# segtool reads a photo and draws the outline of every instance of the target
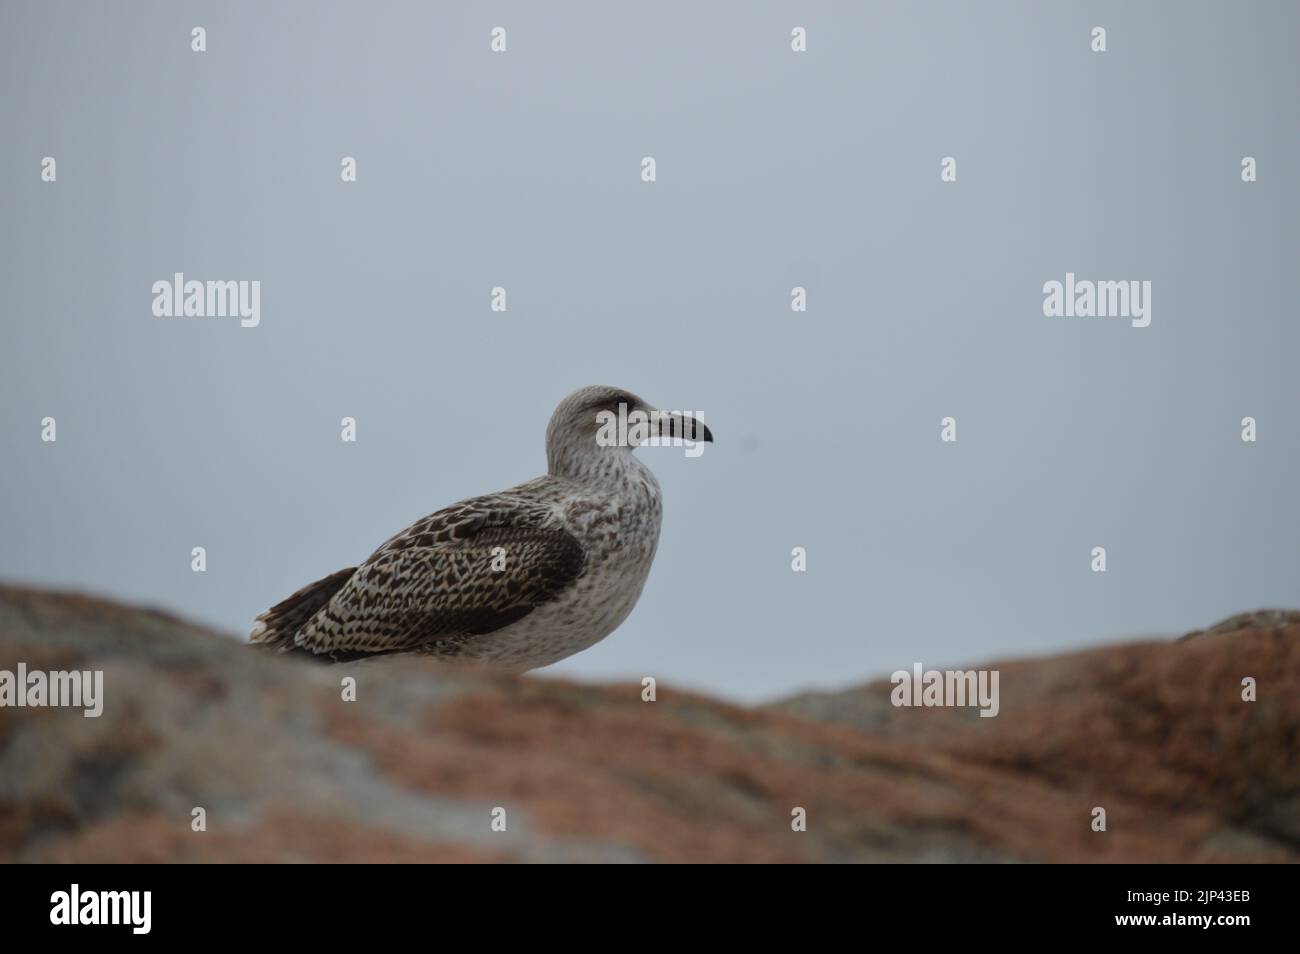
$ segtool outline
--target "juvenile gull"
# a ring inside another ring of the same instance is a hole
[[[662,415],[636,396],[617,387],[591,386],[569,395],[555,410],[546,432],[548,474],[507,490],[466,500],[423,518],[387,541],[359,566],[346,568],[308,585],[257,617],[250,640],[283,652],[306,652],[334,662],[397,652],[483,661],[521,671],[548,665],[593,645],[622,624],[640,596],[656,551],[662,516],[661,491],[654,475],[632,452],[647,434],[625,431],[626,440],[609,442],[608,414],[625,421],[636,412],[652,417],[651,436],[713,441],[708,428],[688,415]]]

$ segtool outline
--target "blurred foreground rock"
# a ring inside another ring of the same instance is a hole
[[[976,709],[894,708],[888,681],[750,710],[675,692],[661,681],[656,703],[642,702],[640,684],[599,687],[446,668],[425,660],[393,659],[333,667],[272,657],[170,616],[79,596],[0,587],[0,670],[103,669],[105,703],[101,718],[85,718],[78,709],[0,708],[0,861],[156,862],[173,861],[1300,861],[1300,613],[1249,614],[1180,641],[1117,646],[1059,657],[982,666],[1000,670],[1000,715],[981,719]],[[1258,702],[1241,701],[1241,679],[1258,680]],[[357,702],[341,701],[340,679],[357,679]],[[1090,830],[1093,806],[1106,808],[1107,832]],[[807,811],[807,832],[791,831],[791,810]],[[205,809],[207,831],[191,831],[193,808]],[[496,807],[505,808],[506,832],[490,827]]]

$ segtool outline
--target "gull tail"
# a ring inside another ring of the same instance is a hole
[[[250,643],[284,652],[294,649],[294,636],[347,582],[356,571],[356,567],[348,567],[307,585],[256,617],[250,636]]]

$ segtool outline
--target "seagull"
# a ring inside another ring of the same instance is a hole
[[[711,431],[696,416],[659,411],[626,389],[591,385],[566,396],[553,413],[546,432],[547,474],[510,489],[462,501],[420,519],[385,542],[359,566],[345,568],[304,587],[256,617],[249,641],[280,653],[309,654],[324,661],[341,662],[389,654],[422,654],[451,660],[481,662],[520,672],[545,666],[592,646],[616,629],[630,613],[643,590],[657,548],[662,518],[661,488],[651,471],[632,452],[651,438],[713,442]]]

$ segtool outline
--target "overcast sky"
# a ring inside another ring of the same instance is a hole
[[[718,439],[698,459],[669,448],[639,450],[662,481],[666,507],[659,554],[639,606],[614,635],[549,671],[596,679],[647,676],[745,701],[854,682],[902,668],[969,663],[1191,629],[1244,609],[1300,603],[1296,271],[1300,242],[1295,100],[1300,7],[1292,3],[1217,4],[713,3],[134,3],[130,5],[7,2],[0,6],[0,274],[5,312],[0,381],[0,577],[141,601],[244,635],[254,615],[308,581],[357,562],[411,520],[468,496],[508,487],[544,471],[544,427],[557,400],[582,384],[617,384],[664,408],[699,411]],[[261,281],[260,321],[154,317],[152,286],[179,271],[189,279]],[[1043,284],[1078,279],[1151,281],[1151,323],[1043,316]],[[1242,157],[1257,158],[1258,182],[1241,181]],[[492,287],[506,287],[508,311],[489,309]],[[191,572],[192,547],[207,548],[207,572]],[[357,442],[340,441],[342,417],[357,419]],[[791,548],[807,548],[807,572],[791,571]],[[341,182],[342,157],[357,159],[357,182]],[[792,287],[807,288],[807,312],[791,311]],[[41,442],[42,418],[57,419],[57,442]],[[955,417],[957,441],[940,441],[941,418]],[[1107,52],[1092,52],[1092,27],[1106,27]],[[507,52],[490,51],[494,26],[506,28]],[[807,52],[791,50],[793,27],[807,28]],[[1244,416],[1257,419],[1258,441],[1241,441]],[[1093,547],[1106,547],[1107,572],[1091,570]],[[644,156],[655,157],[657,182],[641,181]],[[946,156],[956,158],[957,182],[939,179]],[[191,51],[194,26],[206,28],[206,52]],[[57,181],[41,181],[44,157],[56,158]]]

